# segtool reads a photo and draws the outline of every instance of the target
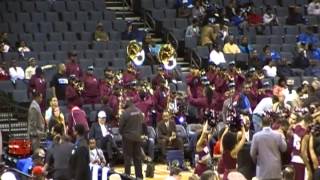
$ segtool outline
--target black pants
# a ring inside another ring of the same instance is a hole
[[[136,178],[140,178],[143,179],[142,168],[142,162],[141,147],[141,143],[139,142],[126,139],[123,139],[123,150],[125,169],[125,174],[130,175],[131,173],[131,162],[133,159],[133,162],[135,170]]]
[[[107,152],[107,157],[106,157],[108,161],[109,162],[112,158],[113,153],[114,151],[118,151],[117,145],[116,144],[113,138],[111,137],[113,136],[108,135],[102,139],[100,143],[101,143],[100,148],[101,146],[101,149]]]

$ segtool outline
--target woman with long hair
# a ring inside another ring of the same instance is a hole
[[[229,127],[226,128],[223,135],[222,136],[221,140],[222,144],[221,145],[222,157],[219,163],[220,168],[219,166],[220,171],[223,175],[223,180],[227,180],[228,173],[236,169],[237,165],[237,155],[244,145],[246,140],[245,135],[245,129],[243,125],[241,128],[241,137],[239,142],[238,139],[238,134],[233,132],[229,131]]]
[[[55,128],[59,126],[59,127],[63,129],[63,134],[66,134],[66,128],[67,130],[65,123],[64,115],[60,112],[60,108],[58,107],[53,107],[52,110],[52,116],[50,121],[49,122],[48,127],[49,133],[51,137],[49,138],[53,138],[53,136],[51,136],[55,133],[53,133]]]

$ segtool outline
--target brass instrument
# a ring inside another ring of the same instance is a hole
[[[165,69],[167,70],[171,70],[174,69],[177,64],[176,60],[177,56],[176,50],[174,48],[171,44],[165,44],[160,48],[158,56],[160,63],[162,63],[163,64]]]
[[[145,53],[142,47],[137,41],[133,40],[134,41],[130,41],[127,47],[127,54],[130,60],[134,62],[133,63],[137,66],[141,66],[143,63],[145,59]]]
[[[84,82],[78,79],[76,79],[72,81],[73,85],[73,86],[76,90],[78,93],[78,94],[82,94],[85,88],[84,83]]]
[[[142,84],[142,88],[141,86],[142,90],[143,91],[150,94],[151,95],[153,95],[153,90],[151,85],[152,84],[147,81],[144,81]]]
[[[119,119],[122,114],[124,110],[123,107],[123,100],[124,102],[123,95],[123,90],[121,87],[118,99],[118,115]]]

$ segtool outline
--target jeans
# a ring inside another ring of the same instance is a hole
[[[252,119],[254,127],[254,131],[255,133],[259,132],[262,128],[262,116],[261,116],[257,114],[253,114],[252,117]]]

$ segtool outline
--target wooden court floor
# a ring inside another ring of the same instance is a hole
[[[169,170],[167,170],[167,165],[163,164],[156,164],[155,168],[154,177],[155,178],[144,178],[147,180],[165,180],[169,175]],[[182,177],[182,180],[188,180],[189,176],[191,176],[194,170],[192,169],[188,170],[190,171],[184,171],[181,173]],[[117,172],[123,173],[124,171],[124,167],[118,166],[115,169],[116,173]],[[131,169],[131,173],[134,178],[134,168],[132,165]],[[144,163],[143,168],[143,173],[145,177],[145,175],[146,166]]]

